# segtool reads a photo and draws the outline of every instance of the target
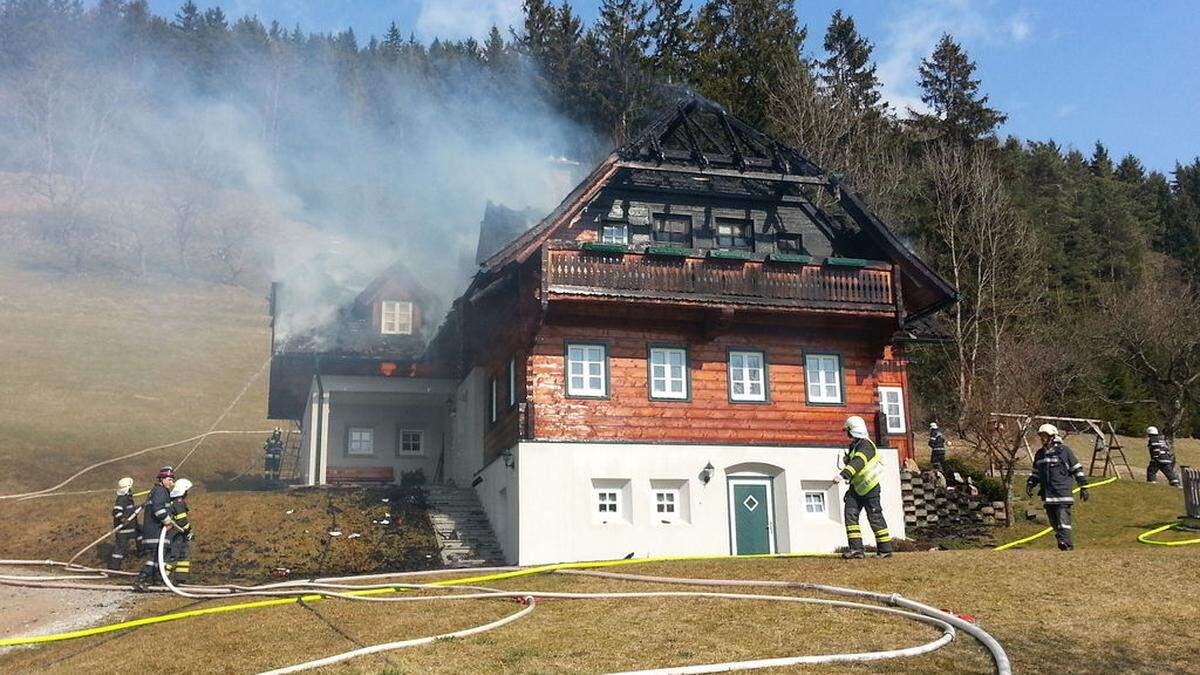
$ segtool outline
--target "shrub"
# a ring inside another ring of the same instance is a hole
[[[1004,501],[1006,496],[1003,484],[999,479],[988,477],[983,470],[974,465],[969,463],[961,457],[950,456],[943,463],[943,470],[948,473],[957,472],[966,477],[970,477],[979,489],[982,496],[989,502]]]

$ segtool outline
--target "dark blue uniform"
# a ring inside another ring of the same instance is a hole
[[[1031,491],[1036,487],[1044,505],[1048,520],[1054,529],[1059,548],[1064,551],[1074,549],[1072,516],[1071,511],[1074,501],[1073,490],[1076,484],[1086,487],[1087,483],[1082,466],[1068,446],[1057,439],[1039,449],[1035,455],[1033,470],[1027,482],[1027,491]]]
[[[1170,485],[1178,487],[1181,483],[1174,469],[1176,459],[1171,446],[1162,435],[1150,435],[1148,439],[1149,462],[1147,469],[1147,482],[1156,482],[1157,474],[1160,470],[1168,480]]]
[[[139,577],[142,582],[154,581],[158,565],[157,559],[159,542],[165,535],[164,531],[166,524],[170,522],[170,491],[160,483],[156,483],[151,489],[147,502],[143,505],[144,517],[142,528],[142,551],[145,561]]]

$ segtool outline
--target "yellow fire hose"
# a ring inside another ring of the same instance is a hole
[[[1030,536],[1000,545],[992,549],[994,551],[1003,551],[1013,547],[1028,543],[1033,541],[1053,532],[1053,528],[1048,527]],[[1080,486],[1073,489],[1072,493],[1077,495],[1082,487],[1092,488],[1104,486],[1116,481],[1118,477],[1114,476],[1104,480],[1089,484],[1085,486]]]
[[[1163,541],[1150,539],[1152,536],[1170,529],[1183,529],[1180,523],[1169,523],[1159,527],[1149,530],[1138,535],[1137,540],[1142,543],[1146,544],[1164,546],[1180,546],[1200,543],[1200,538],[1196,538],[1184,540]]]
[[[234,611],[324,600],[325,594],[315,593],[300,596],[232,604],[171,613],[131,620],[80,630],[42,636],[0,639],[0,647],[37,644],[87,637],[132,628],[188,618]],[[461,586],[549,572],[564,569],[590,569],[632,564],[672,561],[720,559],[736,557],[725,555],[706,556],[674,556],[621,560],[552,564],[481,576],[431,582],[428,586]],[[782,558],[831,557],[839,555],[832,553],[792,553],[788,554],[762,554],[735,556],[739,558]],[[396,592],[396,587],[349,592],[345,595],[370,596]]]

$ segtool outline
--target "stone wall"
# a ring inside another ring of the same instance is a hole
[[[988,525],[1003,524],[1005,517],[1005,505],[1003,501],[988,502],[969,480],[964,481],[958,474],[951,474],[949,481],[935,471],[917,472],[901,471],[901,482],[905,523],[907,528],[917,530],[925,527],[961,524],[968,525]]]

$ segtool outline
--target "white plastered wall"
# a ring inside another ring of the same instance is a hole
[[[587,560],[678,555],[723,555],[731,552],[727,477],[734,476],[769,476],[773,498],[775,551],[780,552],[828,552],[846,544],[841,498],[848,487],[831,483],[843,450],[830,448],[522,442],[515,451],[518,489],[517,558],[521,565]],[[904,538],[904,528],[897,452],[887,448],[880,450],[886,469],[881,483],[884,513],[893,538]],[[663,524],[653,514],[651,481],[686,481],[686,521]],[[593,490],[595,484],[626,484],[628,509],[621,519],[603,523],[597,518]],[[814,517],[806,513],[803,497],[806,490],[825,492],[826,513]],[[705,485],[699,476],[708,462],[715,468],[710,481]],[[864,513],[862,519],[865,543],[874,544]]]

